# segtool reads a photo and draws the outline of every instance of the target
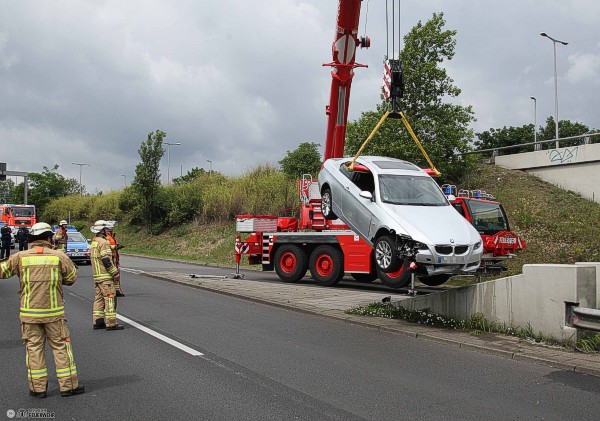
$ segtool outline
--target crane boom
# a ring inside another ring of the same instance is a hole
[[[356,47],[367,48],[371,45],[368,37],[358,38],[358,30],[361,4],[362,0],[340,0],[338,7],[337,25],[332,50],[333,61],[323,65],[332,67],[331,75],[332,79],[329,105],[325,108],[328,119],[324,159],[343,157],[351,84],[355,67],[368,67],[355,62]]]

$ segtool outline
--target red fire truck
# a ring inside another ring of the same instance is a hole
[[[28,227],[30,227],[36,223],[36,210],[34,205],[1,204],[0,205],[0,215],[1,221],[5,222],[7,226],[18,227],[24,224]]]
[[[249,264],[261,264],[264,270],[274,270],[283,282],[296,282],[303,278],[309,269],[313,280],[320,285],[334,285],[340,281],[345,273],[362,282],[371,282],[378,278],[383,284],[395,288],[406,287],[409,283],[414,272],[425,285],[439,285],[445,282],[451,275],[428,276],[426,271],[416,263],[406,259],[397,271],[388,273],[380,271],[374,261],[374,250],[339,220],[325,220],[321,211],[321,196],[317,181],[307,175],[298,182],[300,218],[286,218],[267,215],[237,215],[237,232],[250,235],[244,239],[238,234],[235,244],[235,256],[238,273],[242,256],[247,255]],[[367,48],[371,45],[368,37],[358,38],[358,29],[361,0],[339,0],[336,30],[332,49],[333,61],[325,65],[333,67],[330,101],[325,111],[328,118],[324,160],[343,156],[351,84],[355,68],[365,66],[355,62],[356,47]],[[396,72],[390,76],[391,86],[386,82],[389,92],[402,92],[401,65],[397,60],[394,65]],[[496,243],[504,245],[507,237],[497,232]],[[464,216],[473,215],[466,203]],[[497,255],[496,249],[489,248],[493,258]],[[458,197],[455,206],[467,199]],[[504,257],[511,253],[500,253]]]

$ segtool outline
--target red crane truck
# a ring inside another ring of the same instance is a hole
[[[261,264],[264,270],[274,270],[283,282],[296,282],[303,278],[309,269],[313,279],[317,284],[329,286],[337,284],[345,273],[362,282],[371,282],[378,278],[383,284],[395,288],[406,287],[410,282],[413,270],[422,282],[429,285],[438,285],[446,281],[449,276],[428,277],[416,263],[406,261],[396,272],[386,273],[380,271],[374,261],[373,248],[338,220],[326,220],[321,211],[321,196],[317,181],[307,174],[298,183],[300,218],[284,218],[266,215],[237,215],[237,232],[250,234],[246,239],[236,236],[235,255],[238,272],[242,256],[247,255],[249,264]],[[355,68],[367,66],[355,62],[356,47],[367,48],[371,45],[368,37],[358,37],[361,0],[340,0],[338,5],[337,24],[332,50],[333,61],[324,65],[332,67],[332,81],[329,105],[325,108],[328,118],[324,160],[343,156],[351,84]]]

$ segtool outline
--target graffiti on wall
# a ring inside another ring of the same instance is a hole
[[[546,152],[549,158],[549,163],[559,164],[563,164],[572,162],[573,160],[577,158],[578,146],[570,148],[565,148],[562,152],[556,149]]]

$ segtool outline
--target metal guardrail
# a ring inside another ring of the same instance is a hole
[[[579,307],[577,303],[566,303],[566,315],[567,317],[566,324],[571,327],[576,327],[574,328],[600,332],[600,310],[598,309]]]
[[[509,151],[515,149],[520,149],[531,146],[533,151],[537,151],[542,150],[542,145],[553,143],[555,143],[555,149],[560,148],[560,142],[563,142],[576,140],[580,140],[580,144],[590,144],[600,141],[600,131],[595,133],[588,133],[580,135],[556,139],[524,143],[515,145],[471,151],[456,154],[459,156],[466,155],[489,153],[491,152],[492,157],[498,156],[499,151]],[[574,146],[573,144],[568,146]]]
[[[573,307],[573,313],[572,322],[573,326],[579,329],[583,329],[595,331],[600,333],[600,310],[596,309],[585,308],[579,307]]]

